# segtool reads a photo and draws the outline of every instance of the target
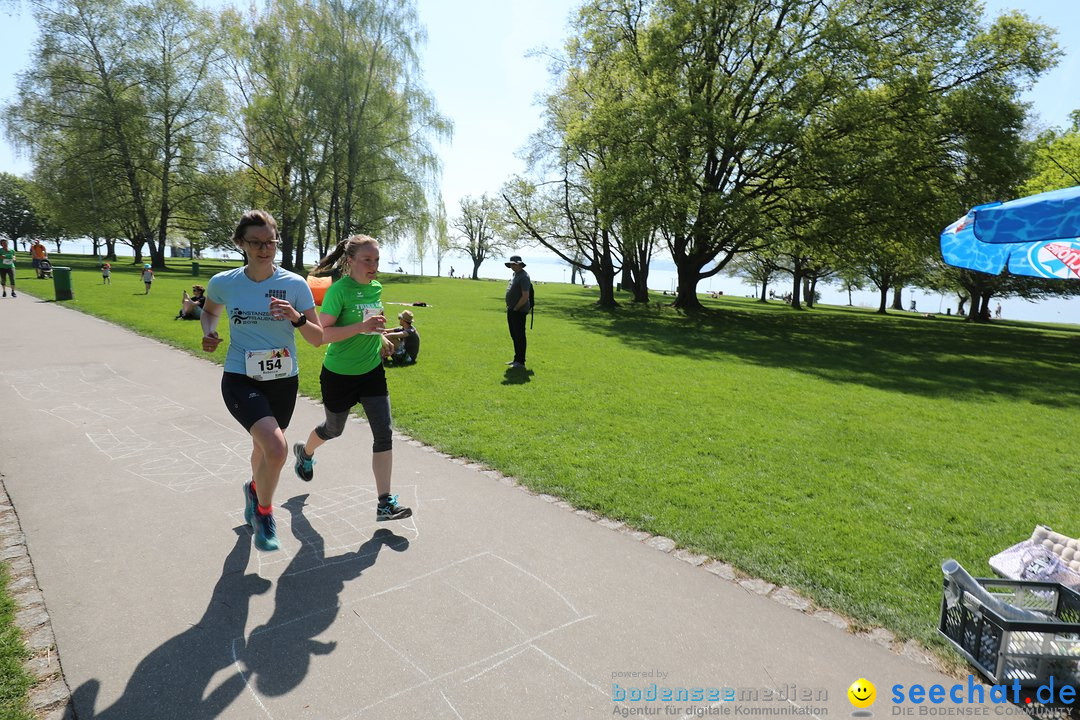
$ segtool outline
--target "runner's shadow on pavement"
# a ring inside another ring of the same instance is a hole
[[[274,612],[266,624],[253,630],[246,641],[237,647],[236,656],[248,669],[249,680],[258,693],[268,696],[281,696],[296,688],[308,673],[312,655],[330,655],[336,648],[336,642],[323,642],[315,639],[329,629],[340,613],[339,596],[348,581],[354,580],[375,563],[381,550],[386,547],[400,553],[409,548],[409,540],[381,527],[355,551],[326,558],[324,538],[314,529],[303,513],[306,494],[291,498],[281,506],[290,512],[292,533],[302,546],[277,581]]]
[[[525,384],[531,382],[531,378],[535,374],[532,370],[525,368],[520,368],[510,367],[505,370],[504,378],[500,384],[507,385],[512,385]]]
[[[205,719],[215,718],[245,689],[243,678],[235,672],[213,690],[208,691],[213,676],[234,663],[227,639],[242,636],[246,625],[251,597],[269,591],[270,581],[252,574],[245,574],[251,552],[251,538],[247,528],[235,528],[237,541],[225,560],[220,578],[215,585],[208,607],[200,620],[187,630],[163,643],[139,663],[127,684],[123,695],[110,707],[96,714],[95,709],[100,682],[95,679],[87,681],[73,692],[69,707],[80,720],[95,718],[114,720],[133,720],[165,716],[178,718]]]
[[[293,689],[306,677],[312,655],[331,653],[336,645],[313,640],[331,626],[338,613],[338,598],[347,580],[352,580],[374,564],[384,545],[401,552],[409,547],[409,540],[381,527],[355,551],[325,558],[324,541],[302,514],[307,494],[290,499],[281,506],[290,512],[292,531],[302,545],[277,582],[274,613],[269,621],[244,638],[251,597],[268,591],[273,583],[257,575],[245,573],[251,556],[252,539],[248,526],[236,527],[237,541],[228,555],[203,617],[189,629],[166,641],[138,664],[121,697],[114,704],[98,713],[94,710],[101,683],[94,678],[73,691],[69,708],[79,720],[145,720],[149,718],[174,718],[178,720],[211,720],[218,717],[243,693],[249,682],[267,696],[283,695]],[[215,688],[209,687],[214,677],[225,670],[231,671]]]

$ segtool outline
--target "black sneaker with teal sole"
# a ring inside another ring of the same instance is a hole
[[[276,532],[276,523],[272,514],[262,515],[256,511],[254,515],[254,544],[257,549],[266,552],[275,551],[280,549],[280,544]]]
[[[244,484],[244,492],[245,502],[244,515],[245,523],[254,530],[253,518],[256,511],[257,497],[250,480]]]
[[[313,478],[313,466],[315,463],[314,458],[306,456],[304,449],[304,443],[294,443],[293,450],[295,458],[294,471],[299,478],[305,481],[311,481]]]
[[[245,504],[244,516],[246,524],[253,529],[254,537],[254,544],[257,549],[264,551],[275,551],[281,548],[276,533],[276,523],[272,515],[260,515],[257,511],[257,496],[250,481],[244,485]]]
[[[385,501],[380,501],[377,507],[376,518],[377,521],[399,520],[412,516],[412,509],[402,506],[397,503],[397,495],[388,497]]]

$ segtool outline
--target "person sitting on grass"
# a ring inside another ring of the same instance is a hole
[[[176,318],[174,319],[197,320],[201,318],[203,307],[206,299],[204,286],[198,285],[194,285],[192,289],[192,293],[190,296],[185,289],[182,295],[182,306]]]
[[[396,364],[411,364],[416,362],[420,346],[420,336],[413,324],[413,312],[406,310],[397,315],[401,326],[385,331],[384,337],[390,339],[393,344],[393,350],[387,359]]]

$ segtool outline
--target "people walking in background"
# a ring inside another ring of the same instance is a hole
[[[3,289],[3,297],[7,298],[7,290],[8,282],[10,279],[11,290],[11,294],[13,298],[17,297],[15,289],[15,277],[14,273],[15,265],[15,253],[13,249],[9,249],[7,239],[0,239],[0,285]]]
[[[111,284],[111,264],[107,261],[102,264],[101,269],[103,280],[103,284]]]
[[[358,403],[362,406],[373,435],[371,464],[377,491],[376,521],[404,519],[412,515],[412,509],[400,505],[391,493],[392,461],[392,421],[389,396],[382,360],[385,346],[391,342],[382,335],[385,323],[381,298],[382,286],[376,279],[379,263],[379,247],[377,241],[365,235],[355,235],[343,241],[312,270],[312,274],[326,273],[336,266],[343,275],[327,289],[320,311],[320,321],[324,329],[324,341],[329,342],[320,377],[325,420],[311,431],[306,442],[294,444],[295,472],[302,480],[309,481],[313,478],[314,454],[321,445],[341,435],[353,407]]]
[[[31,250],[31,258],[32,266],[35,270],[38,279],[44,278],[44,273],[41,267],[41,263],[47,259],[48,255],[47,250],[42,242],[36,239],[32,241]]]
[[[145,290],[144,294],[148,294],[150,291],[152,283],[154,278],[154,274],[150,264],[144,264],[142,274],[142,279],[145,286]]]
[[[514,359],[506,364],[514,368],[525,368],[527,341],[526,336],[525,321],[531,306],[532,287],[530,278],[524,269],[526,265],[520,256],[515,255],[510,257],[505,266],[513,271],[513,276],[508,284],[505,296],[509,332],[513,342],[514,350]]]
[[[273,216],[262,210],[245,212],[233,233],[233,241],[246,256],[245,266],[214,275],[209,281],[201,318],[203,351],[214,352],[221,341],[216,329],[223,310],[229,312],[230,338],[220,390],[228,410],[252,437],[253,448],[251,456],[252,480],[243,484],[245,521],[253,528],[255,546],[265,552],[280,549],[271,507],[280,472],[288,457],[288,445],[283,433],[290,423],[299,389],[295,329],[312,345],[318,347],[324,339],[310,288],[303,278],[274,264],[278,245],[277,226]]]
[[[996,305],[995,312],[995,318],[999,320],[1002,316],[1002,307],[999,301]]]

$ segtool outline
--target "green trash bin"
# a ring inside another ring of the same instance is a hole
[[[191,264],[192,276],[198,277],[200,273],[200,264],[197,262],[192,262]]]
[[[71,276],[71,267],[66,267],[52,266],[52,272],[54,283],[55,298],[57,301],[73,299]]]

